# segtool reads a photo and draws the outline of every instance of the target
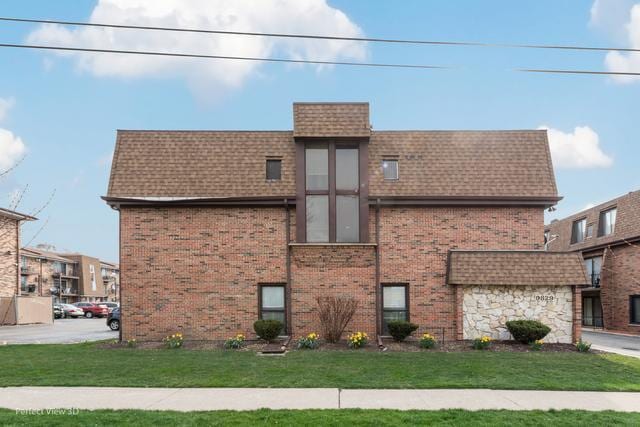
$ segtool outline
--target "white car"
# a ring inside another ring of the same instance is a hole
[[[60,304],[63,310],[63,317],[71,317],[75,318],[84,316],[84,311],[80,308],[70,304]]]

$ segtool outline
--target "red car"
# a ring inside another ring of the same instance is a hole
[[[103,317],[108,316],[109,312],[107,306],[98,303],[84,302],[79,302],[74,304],[77,307],[81,308],[84,312],[85,318],[99,317],[99,318]]]

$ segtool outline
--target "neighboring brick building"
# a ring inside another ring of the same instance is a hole
[[[319,330],[315,298],[324,295],[354,296],[360,304],[348,331],[361,330],[373,335],[386,333],[386,320],[409,319],[425,330],[450,339],[473,338],[481,332],[505,339],[504,322],[511,318],[528,318],[545,311],[557,296],[569,315],[554,336],[559,342],[570,342],[580,334],[573,326],[579,314],[579,301],[574,298],[576,286],[587,284],[577,253],[539,257],[543,247],[544,210],[559,201],[545,131],[371,131],[367,103],[295,103],[293,131],[119,131],[106,202],[120,212],[120,252],[123,339],[157,340],[180,329],[188,339],[219,340],[240,332],[253,336],[252,325],[258,317],[284,319],[287,333],[295,336]],[[460,271],[466,264],[448,253],[458,248],[478,252],[500,250],[501,257],[489,257],[486,264],[495,266],[491,284],[447,281],[447,270]],[[495,312],[465,310],[464,302],[490,297],[494,305],[510,311],[513,302],[511,287],[518,286],[518,302],[511,315],[494,320]],[[538,276],[503,267],[531,260],[542,271],[568,269],[568,274],[543,283]]]
[[[96,258],[78,254],[61,253],[36,247],[28,247],[21,250],[21,288],[23,294],[29,293],[34,295],[51,296],[54,288],[54,300],[65,303],[73,303],[81,301],[118,301],[119,270],[115,264],[105,263]]]
[[[590,278],[590,285],[582,289],[582,302],[583,308],[582,321],[584,326],[640,334],[640,191],[635,191],[558,221],[554,221],[545,227],[545,237],[549,251],[575,251],[582,254],[586,271]]]
[[[20,274],[19,270],[20,254],[20,228],[21,222],[34,220],[37,218],[6,209],[0,208],[0,297],[12,297],[20,294]]]

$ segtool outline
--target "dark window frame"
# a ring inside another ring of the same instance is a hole
[[[265,162],[265,177],[267,181],[281,181],[282,177],[282,159],[280,158],[267,158]],[[279,165],[277,178],[269,176],[270,169],[269,166],[270,163],[276,163]]]
[[[362,216],[360,210],[362,209],[360,201],[360,195],[361,179],[360,168],[367,166],[360,164],[360,155],[361,145],[355,142],[349,142],[331,140],[327,141],[315,142],[305,144],[303,149],[306,159],[306,149],[310,147],[326,147],[328,151],[328,186],[326,190],[308,190],[305,181],[304,186],[304,195],[305,205],[307,196],[328,196],[329,230],[328,241],[324,242],[313,242],[316,243],[337,243],[337,211],[336,207],[337,203],[337,196],[354,196],[358,198],[358,239],[354,242],[344,242],[347,243],[361,243],[362,238],[362,234],[360,230],[362,226],[361,221]],[[354,149],[358,151],[358,182],[355,190],[350,190],[338,189],[336,183],[336,154],[339,149]],[[306,215],[305,218],[305,241],[308,241],[307,236]],[[305,167],[304,175],[306,178],[306,162]],[[307,211],[305,206],[305,212]]]
[[[381,166],[383,173],[383,180],[389,182],[399,181],[399,159],[397,158],[384,157],[381,162]],[[396,174],[395,178],[387,178],[385,175],[385,171],[384,164],[387,162],[395,162],[396,166]]]
[[[278,313],[282,312],[284,315],[284,323],[283,332],[286,334],[289,330],[289,320],[287,311],[287,287],[285,283],[259,283],[258,286],[258,318],[263,320],[263,312],[274,312]],[[281,287],[283,290],[283,309],[279,309],[265,308],[262,306],[263,296],[263,289],[266,287]]]
[[[571,231],[571,238],[570,243],[572,244],[576,244],[584,242],[586,238],[586,217],[582,217],[584,218],[577,219],[573,221],[572,220]],[[580,240],[577,239],[576,230],[576,224],[581,223],[579,222],[584,222],[584,227],[582,231],[582,239]]]
[[[381,305],[380,303],[382,327],[383,335],[388,335],[388,331],[386,329],[386,325],[384,316],[385,312],[397,312],[401,311],[405,313],[405,320],[410,322],[410,297],[409,293],[410,289],[408,283],[381,283]],[[405,310],[393,309],[385,309],[384,304],[384,289],[388,287],[403,287],[405,294]]]
[[[640,295],[636,294],[634,294],[629,296],[629,323],[633,325],[640,325],[640,313],[636,313],[634,309],[634,299],[640,299]],[[639,319],[635,322],[634,320],[635,318]]]
[[[598,221],[598,237],[603,237],[613,235],[615,232],[615,228],[617,220],[617,206],[612,206],[607,208],[600,211]],[[616,211],[616,220],[611,227],[611,232],[606,234],[605,233],[605,221],[606,215],[612,211]]]
[[[594,255],[596,256],[591,256],[587,258],[583,258],[585,263],[589,262],[591,265],[591,274],[589,278],[592,286],[596,288],[600,287],[601,276],[602,270],[602,266],[604,259],[603,255]],[[595,273],[594,268],[596,259],[600,259],[600,271],[597,273]]]

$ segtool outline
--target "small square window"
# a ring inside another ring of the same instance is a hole
[[[266,180],[281,180],[281,159],[266,159]]]
[[[399,178],[398,163],[398,159],[387,159],[382,161],[382,167],[384,175],[384,180],[398,180]]]

